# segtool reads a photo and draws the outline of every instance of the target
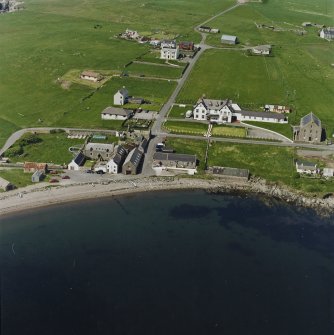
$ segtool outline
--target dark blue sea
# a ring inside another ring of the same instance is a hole
[[[178,334],[264,335],[334,335],[334,218],[323,219],[310,210],[293,207],[273,200],[225,194],[215,195],[199,191],[183,191],[140,194],[59,205],[0,218],[1,335],[62,335],[123,334],[167,335]]]

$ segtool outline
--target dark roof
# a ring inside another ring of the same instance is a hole
[[[77,155],[73,160],[76,164],[80,166],[83,165],[84,161],[85,161],[85,157],[83,153],[80,151]]]
[[[133,113],[133,111],[131,110],[120,108],[112,107],[108,107],[104,109],[101,114],[118,115],[123,116],[127,116],[127,117]]]
[[[147,147],[148,143],[148,140],[145,138],[143,138],[139,146],[139,150],[145,151]]]
[[[113,157],[113,161],[118,165],[120,165],[123,159],[123,157],[119,154],[118,153]]]
[[[117,154],[118,154],[123,157],[126,155],[127,151],[122,145],[119,145],[117,148]]]
[[[211,30],[211,27],[205,26],[201,26],[198,28],[202,29],[206,29]]]
[[[33,173],[32,177],[38,177],[38,178],[42,176],[43,174],[44,176],[44,171],[42,170],[37,170]]]
[[[196,160],[196,155],[180,154],[174,153],[170,153],[156,152],[155,154],[154,152],[153,159],[155,160],[176,161],[187,162],[191,162],[196,163],[197,159]]]
[[[272,118],[281,120],[282,119],[286,119],[286,116],[283,114],[274,113],[268,112],[262,112],[250,111],[243,110],[239,111],[236,111],[236,113],[240,113],[243,115],[248,116],[261,117],[268,118]]]
[[[317,117],[311,112],[312,113],[307,114],[306,116],[302,117],[300,122],[300,126],[305,126],[311,122],[313,121],[317,126],[321,127],[321,122],[319,118]]]
[[[138,148],[134,148],[129,154],[124,163],[125,164],[129,162],[130,161],[134,166],[138,166],[139,165],[141,160],[143,156],[143,154]]]
[[[317,164],[312,162],[306,161],[297,160],[296,163],[299,169],[300,168],[307,168],[313,170],[311,169],[316,169]]]

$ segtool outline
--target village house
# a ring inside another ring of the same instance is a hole
[[[39,182],[43,179],[45,175],[43,171],[44,170],[38,170],[34,172],[31,178],[31,181],[35,183]]]
[[[160,58],[163,59],[170,60],[174,60],[178,59],[179,55],[179,47],[176,42],[176,41],[172,40],[174,41],[162,41],[161,44],[161,53]]]
[[[334,175],[334,169],[332,168],[324,168],[323,171],[323,176],[326,177],[333,177]]]
[[[107,166],[107,172],[114,174],[120,173],[122,170],[122,166],[126,158],[128,152],[127,151],[123,146],[119,145],[118,145],[115,153],[113,157],[108,161]]]
[[[238,111],[233,112],[233,118],[234,116],[235,120],[240,122],[247,121],[265,122],[287,124],[288,122],[288,117],[282,114],[266,112],[259,112],[253,111],[242,110]]]
[[[139,173],[139,171],[140,165],[144,156],[144,155],[138,148],[134,148],[128,155],[126,158],[122,167],[122,173],[126,175],[135,175]]]
[[[334,27],[326,27],[328,28],[323,28],[320,32],[320,37],[324,39],[331,40],[333,40],[334,38]]]
[[[26,162],[24,164],[24,172],[27,173],[34,172],[40,170],[41,170],[45,173],[47,172],[48,166],[46,163],[27,162]]]
[[[295,164],[296,164],[296,170],[298,173],[305,174],[312,174],[314,175],[318,173],[319,171],[317,168],[317,164],[310,162],[305,161],[301,161],[297,160]]]
[[[120,108],[110,107],[108,107],[102,111],[101,114],[101,118],[104,120],[126,120],[130,118],[133,114],[133,111],[131,110]]]
[[[261,46],[256,46],[251,49],[252,53],[255,55],[269,55],[271,53],[271,49],[272,49],[271,45],[259,45]]]
[[[125,87],[123,87],[114,94],[114,105],[123,105],[127,103],[128,101],[128,89],[127,91]]]
[[[294,141],[303,142],[316,143],[320,143],[321,141],[322,131],[322,127],[320,119],[316,117],[312,112],[301,118],[299,126],[294,126],[293,129],[293,134]]]
[[[101,81],[104,78],[99,73],[91,71],[83,71],[80,76],[81,79],[87,80],[95,82]]]
[[[234,45],[238,43],[238,41],[237,36],[229,35],[225,35],[224,33],[221,38],[221,43],[226,44]]]
[[[264,107],[264,111],[268,112],[283,113],[290,113],[291,111],[290,107],[282,105],[276,105],[266,104]]]
[[[101,160],[105,161],[109,160],[112,156],[114,151],[114,143],[87,143],[85,147],[83,152],[86,157],[92,160]]]
[[[153,156],[153,162],[152,167],[156,172],[157,175],[161,173],[164,170],[179,172],[184,172],[190,175],[194,175],[197,171],[197,159],[196,155],[179,154],[175,153],[155,152]]]
[[[86,158],[84,154],[80,151],[68,165],[68,170],[78,171],[84,164],[86,160]]]
[[[5,179],[1,177],[0,178],[0,189],[2,189],[4,191],[8,191],[14,189],[15,187],[14,185]]]

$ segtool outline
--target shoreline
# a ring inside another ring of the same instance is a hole
[[[174,177],[134,177],[130,179],[117,180],[105,180],[98,183],[85,183],[79,184],[71,183],[54,186],[45,183],[41,185],[36,185],[3,193],[0,194],[0,217],[35,209],[54,205],[115,196],[128,195],[137,193],[169,190],[173,191],[180,190],[202,189],[210,193],[250,194],[263,196],[267,198],[282,201],[288,204],[315,210],[320,216],[331,216],[334,212],[334,198],[321,199],[319,198],[309,198],[283,187],[268,184],[265,180],[259,179],[252,179],[248,181],[240,181],[217,178],[213,179],[190,178]]]

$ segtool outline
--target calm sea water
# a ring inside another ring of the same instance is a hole
[[[49,335],[58,334],[187,334],[324,335],[334,335],[334,233],[333,218],[324,221],[309,210],[301,210],[278,203],[266,204],[259,199],[225,195],[210,195],[200,191],[155,193],[96,200],[41,209],[0,219],[1,334]]]

